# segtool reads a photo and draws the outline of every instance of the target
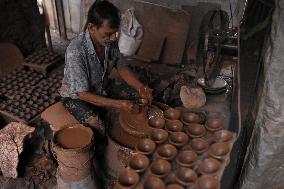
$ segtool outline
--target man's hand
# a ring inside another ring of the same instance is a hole
[[[144,86],[140,87],[138,91],[139,95],[142,99],[144,99],[148,100],[148,103],[151,103],[153,99],[152,94],[152,89],[151,89],[147,86]]]
[[[119,108],[126,111],[133,112],[138,112],[136,111],[140,108],[132,101],[128,100],[119,100],[120,102],[120,106]]]

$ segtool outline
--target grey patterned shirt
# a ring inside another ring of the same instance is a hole
[[[81,92],[92,92],[98,95],[106,96],[106,90],[108,77],[113,67],[120,68],[124,66],[122,62],[122,56],[119,52],[117,44],[108,45],[105,51],[105,55],[104,66],[101,65],[97,56],[88,30],[82,33],[74,39],[71,42],[66,51],[65,58],[64,76],[61,89],[59,90],[61,97],[70,97],[74,99],[78,98],[76,93]]]

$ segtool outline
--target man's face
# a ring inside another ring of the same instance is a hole
[[[89,25],[89,29],[91,37],[97,41],[102,45],[105,46],[109,44],[117,41],[119,39],[117,38],[118,32],[117,34],[118,30],[117,28],[111,28],[109,25],[108,21],[104,21],[102,25],[99,28],[92,24]]]

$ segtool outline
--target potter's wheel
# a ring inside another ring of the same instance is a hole
[[[227,89],[228,83],[221,77],[217,77],[214,82],[210,86],[206,86],[204,78],[202,77],[197,80],[197,83],[203,88],[206,93],[211,94],[219,94],[225,92]]]

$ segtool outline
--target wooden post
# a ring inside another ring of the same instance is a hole
[[[62,0],[55,0],[56,9],[58,22],[59,32],[61,38],[65,40],[67,39],[66,28],[64,15],[63,4]]]

